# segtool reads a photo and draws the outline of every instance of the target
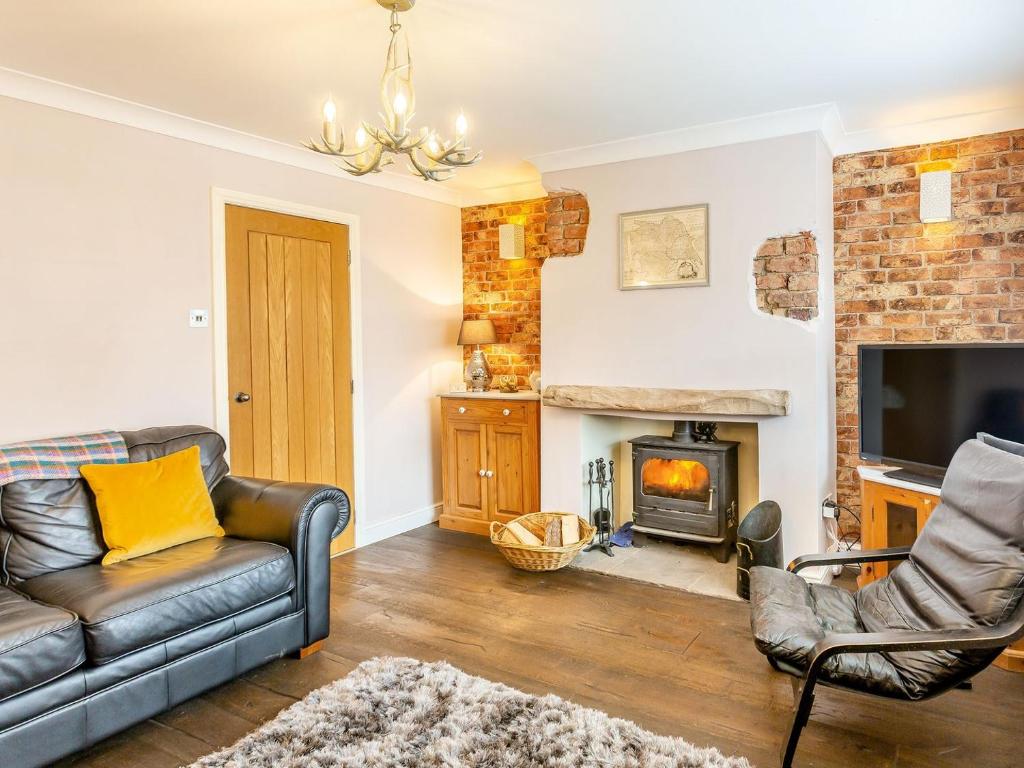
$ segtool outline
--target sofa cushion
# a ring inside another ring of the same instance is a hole
[[[104,664],[129,653],[249,609],[295,589],[294,565],[287,549],[270,543],[211,537],[108,566],[92,565],[45,575],[23,582],[18,588],[34,598],[72,610],[80,616],[88,658],[93,664]]]
[[[28,690],[61,676],[84,663],[86,657],[81,627],[75,615],[63,609],[37,603],[5,587],[0,587],[0,700]]]
[[[0,488],[0,583],[12,584],[54,571],[78,567],[98,561],[106,550],[99,529],[98,519],[87,487],[81,479],[18,480]]]
[[[219,433],[206,427],[193,425],[145,428],[141,430],[120,432],[127,446],[130,462],[150,461],[197,445],[200,450],[200,461],[207,486],[211,491],[223,477],[228,474],[229,468],[224,457],[226,446],[224,439]]]
[[[201,470],[199,446],[192,446],[184,450],[151,460],[114,465],[90,465],[81,467],[81,472],[95,496],[104,541],[110,549],[101,562],[108,565],[211,536],[224,536],[224,531],[218,522],[212,501]]]

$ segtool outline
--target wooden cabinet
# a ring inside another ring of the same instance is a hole
[[[932,494],[910,483],[896,484],[884,477],[880,469],[863,467],[861,471],[862,531],[862,546],[865,550],[912,545],[933,510],[939,503],[938,488]],[[890,567],[889,562],[863,564],[857,584],[861,587],[888,574]]]
[[[487,535],[491,520],[507,521],[523,514],[539,511],[539,400],[466,397],[441,397],[443,506],[440,522],[442,528]]]

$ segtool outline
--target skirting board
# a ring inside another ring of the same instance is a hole
[[[442,504],[440,502],[400,515],[394,518],[367,526],[358,532],[357,548],[378,542],[437,521],[440,515]]]

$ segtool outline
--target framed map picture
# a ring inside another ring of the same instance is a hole
[[[620,214],[619,248],[620,252],[620,289],[637,289],[709,285],[708,234],[708,205],[701,204],[689,206]]]

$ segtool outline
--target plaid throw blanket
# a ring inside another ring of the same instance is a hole
[[[79,469],[81,465],[124,463],[128,461],[127,447],[120,433],[108,430],[100,432],[7,444],[0,447],[0,487],[15,481],[39,479],[76,479],[80,477]]]

